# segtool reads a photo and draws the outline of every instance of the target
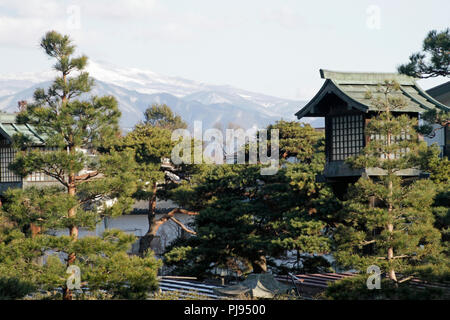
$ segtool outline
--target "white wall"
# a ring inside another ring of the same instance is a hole
[[[112,218],[106,218],[96,225],[96,229],[92,231],[81,229],[79,231],[79,238],[82,238],[86,236],[101,236],[105,229],[118,229],[130,234],[140,237],[144,235],[148,230],[149,225],[147,215],[145,214],[130,214]],[[169,221],[160,227],[157,233],[157,237],[152,243],[152,247],[156,254],[161,254],[165,248],[174,240],[181,235],[181,229],[178,225],[171,221]],[[174,217],[186,225],[188,223],[194,219],[190,216],[179,214],[175,214]],[[68,229],[64,230],[59,230],[52,232],[52,234],[59,235],[69,235]],[[162,216],[161,214],[155,216],[158,218]]]
[[[428,145],[433,145],[431,144],[436,143],[439,147],[442,153],[445,143],[445,133],[444,128],[434,131],[436,132],[435,137],[432,138],[424,137],[424,141],[426,141]],[[433,128],[438,128],[441,127],[437,124],[433,124]]]

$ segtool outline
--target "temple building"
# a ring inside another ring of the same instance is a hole
[[[31,125],[25,124],[18,124],[16,121],[16,114],[6,113],[0,113],[0,197],[9,188],[24,188],[29,186],[48,185],[55,184],[55,179],[39,172],[35,172],[24,178],[18,175],[9,169],[9,165],[15,158],[17,150],[12,147],[13,136],[20,133],[28,137],[32,143],[32,148],[45,148],[45,141],[43,137],[38,134]]]
[[[4,113],[0,112],[0,205],[1,205],[5,191],[11,188],[43,187],[51,185],[62,186],[59,182],[53,178],[41,172],[35,172],[24,178],[9,169],[9,164],[14,161],[17,151],[12,144],[14,135],[20,133],[28,137],[32,143],[32,148],[37,148],[48,149],[45,144],[45,137],[39,135],[33,126],[28,124],[19,124],[16,120],[16,114],[12,113]],[[102,221],[98,223],[95,230],[88,230],[81,227],[79,231],[79,237],[91,236],[95,235],[99,236],[107,229],[115,228],[138,237],[142,237],[147,231],[149,227],[147,214],[148,208],[148,201],[137,201],[133,206],[132,212],[126,215],[115,217],[104,217]],[[166,247],[173,241],[180,236],[183,232],[174,222],[165,224],[159,230],[152,244],[152,250],[158,255],[162,255]],[[157,217],[164,215],[176,206],[172,201],[165,201],[157,199]],[[167,176],[175,182],[180,178],[170,171],[173,169],[170,163],[170,159],[163,159],[162,166]],[[175,214],[177,220],[186,223],[193,218],[182,214]],[[68,229],[52,230],[48,232],[55,235],[68,235]],[[133,245],[130,252],[135,253],[139,252],[139,239]]]
[[[407,104],[400,110],[393,110],[393,113],[404,113],[412,117],[420,118],[420,114],[431,109],[450,111],[450,107],[432,96],[433,92],[427,93],[418,86],[414,78],[394,73],[355,73],[320,70],[320,75],[325,81],[322,87],[312,99],[300,110],[295,114],[299,120],[305,117],[324,117],[325,123],[326,153],[326,165],[322,176],[317,178],[321,181],[333,182],[337,184],[353,182],[363,175],[376,176],[382,174],[378,168],[352,169],[344,161],[348,158],[358,154],[365,145],[368,138],[364,134],[366,123],[380,111],[372,105],[370,96],[366,92],[372,92],[376,96],[378,87],[383,84],[385,80],[395,80],[400,86],[400,90],[391,94],[391,96],[402,96]],[[437,143],[443,156],[448,148],[448,142],[445,137],[445,128],[440,135],[427,142],[432,143]],[[419,176],[419,170],[409,169],[398,173],[403,176]],[[440,92],[441,96],[448,98],[449,94]]]
[[[427,93],[438,101],[447,106],[450,107],[450,81],[432,88],[426,91]],[[437,130],[435,137],[431,138],[432,139],[424,138],[430,143],[434,142],[443,141],[442,146],[442,153],[450,159],[450,126],[448,125],[442,130]]]

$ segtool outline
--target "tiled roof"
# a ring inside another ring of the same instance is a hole
[[[181,277],[161,276],[159,280],[160,291],[164,293],[171,292],[177,292],[180,298],[196,298],[201,297],[207,299],[224,299],[224,296],[219,294],[217,289],[226,288],[225,286],[209,284],[197,281],[195,278],[185,277]],[[285,275],[281,275],[275,276],[275,279],[288,285],[292,285],[294,280],[295,286],[300,289],[302,297],[306,299],[310,299],[316,296],[316,294],[323,291],[333,282],[346,278],[355,276],[357,273],[349,272],[342,272],[340,273],[325,273],[303,274],[293,275],[289,276]],[[419,290],[426,288],[434,288],[443,290],[444,296],[448,299],[450,296],[450,284],[446,282],[440,283],[428,282],[417,279],[412,279],[408,284]],[[310,291],[306,288],[316,289],[316,291]]]
[[[418,86],[414,78],[393,73],[360,73],[338,72],[324,70],[320,70],[321,77],[326,80],[322,87],[306,106],[301,109],[296,115],[299,119],[306,116],[324,116],[315,108],[327,94],[333,93],[345,102],[350,107],[365,112],[378,110],[371,103],[371,97],[366,94],[370,92],[372,97],[383,95],[377,91],[378,87],[384,84],[384,80],[394,80],[398,82],[400,86],[400,91],[392,93],[391,96],[400,96],[404,98],[406,102],[406,106],[400,110],[403,112],[423,112],[430,109],[438,109],[450,111],[449,107],[436,100]]]
[[[345,272],[343,273],[335,273],[299,274],[294,276],[295,280],[298,285],[304,285],[316,287],[321,288],[327,288],[329,283],[349,277],[355,276],[355,273]],[[288,276],[276,276],[277,280],[289,283],[293,280]]]
[[[33,126],[26,124],[18,124],[16,120],[16,114],[4,113],[0,113],[0,133],[7,141],[12,141],[12,137],[16,134],[21,133],[30,138],[34,145],[41,145],[45,144],[42,136],[37,133]]]
[[[183,279],[183,277],[176,277],[164,276],[159,278],[159,288],[162,293],[166,293],[171,292],[177,293],[181,298],[197,298],[201,297],[205,299],[221,299],[221,297],[216,294],[214,290],[218,288],[222,288],[223,286],[204,283],[190,279]]]
[[[324,290],[332,283],[339,280],[357,275],[356,273],[350,272],[343,272],[341,273],[332,273],[300,274],[292,276],[288,276],[282,275],[276,277],[277,280],[287,283],[292,283],[294,279],[295,285],[299,288],[309,287],[312,288],[316,288],[319,290]],[[450,297],[450,283],[444,281],[439,283],[437,282],[430,282],[414,278],[409,281],[408,285],[419,290],[422,290],[426,288],[430,288],[439,289],[443,291],[444,295],[447,299]],[[401,276],[401,274],[397,274],[397,276]]]

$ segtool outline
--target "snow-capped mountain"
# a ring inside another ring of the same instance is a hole
[[[91,94],[98,95],[114,95],[117,99],[122,113],[121,126],[127,129],[132,128],[138,121],[142,120],[144,110],[153,103],[165,103],[191,125],[196,120],[202,121],[205,129],[220,123],[224,129],[230,122],[244,128],[257,127],[264,127],[280,119],[295,120],[294,114],[306,103],[302,101],[296,101],[269,96],[227,86],[211,85],[181,78],[161,75],[153,72],[132,68],[121,68],[97,62],[91,60],[87,68],[90,74],[95,80],[95,86]],[[47,88],[56,74],[52,71],[37,73],[27,73],[8,75],[0,75],[0,109],[9,112],[17,111],[17,101],[22,100],[32,101],[33,91],[38,87]]]

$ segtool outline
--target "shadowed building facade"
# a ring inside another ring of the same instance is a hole
[[[0,113],[0,198],[8,188],[23,188],[31,186],[42,186],[55,184],[56,180],[40,172],[35,172],[26,177],[23,178],[9,169],[9,164],[14,161],[17,151],[12,144],[14,135],[18,134],[22,134],[29,138],[33,148],[38,148],[45,149],[45,141],[44,137],[40,136],[31,125],[25,124],[18,124],[16,121],[16,114],[4,113]]]
[[[440,102],[449,107],[450,107],[450,81],[447,82],[427,90],[428,94]],[[449,158],[450,158],[450,127],[448,124],[441,130],[436,131],[436,137],[434,137],[434,140],[439,141],[445,141],[443,148],[443,154]]]
[[[380,111],[372,105],[372,99],[383,94],[376,91],[386,81],[395,80],[400,86],[400,90],[389,94],[393,97],[402,97],[407,104],[402,108],[397,110],[392,110],[393,114],[406,114],[411,117],[419,118],[420,114],[428,110],[433,109],[449,111],[449,107],[435,99],[418,86],[414,78],[393,73],[360,73],[336,72],[325,70],[320,70],[320,75],[325,81],[318,93],[300,110],[295,114],[299,120],[305,117],[325,117],[326,162],[323,174],[317,180],[331,182],[335,189],[344,191],[347,184],[357,181],[362,175],[369,176],[379,176],[383,174],[382,170],[378,168],[354,169],[344,162],[349,157],[359,154],[370,138],[365,135],[365,128],[369,120],[375,116]],[[398,171],[399,175],[407,177],[415,177],[420,174],[419,170],[409,169]],[[447,149],[445,139],[441,137],[436,141],[426,141],[437,143],[443,152]]]

